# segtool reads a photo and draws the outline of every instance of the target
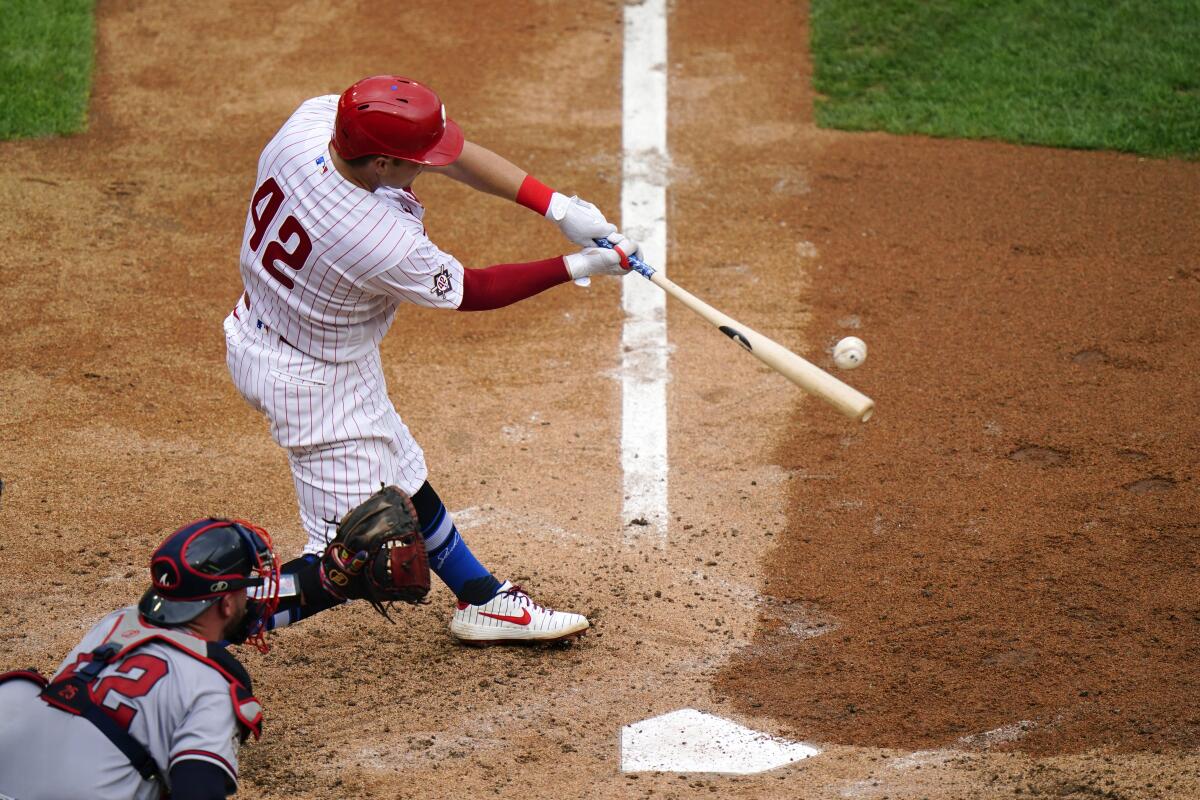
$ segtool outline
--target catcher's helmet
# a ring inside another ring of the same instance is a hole
[[[384,155],[430,166],[443,166],[454,162],[462,151],[464,138],[459,125],[446,118],[444,105],[433,90],[415,81],[402,77],[385,75],[364,78],[347,89],[340,97],[332,142],[332,146],[339,156],[348,160],[368,155]]]
[[[142,616],[153,624],[171,626],[191,621],[214,603],[222,595],[255,587],[254,595],[259,599],[255,612],[265,620],[278,604],[278,571],[270,537],[265,531],[247,522],[208,518],[185,525],[168,536],[153,554],[150,565],[152,585],[143,596],[138,607]]]

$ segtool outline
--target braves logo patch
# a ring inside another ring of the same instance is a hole
[[[446,266],[442,266],[439,272],[435,274],[433,285],[431,292],[441,298],[445,298],[448,293],[452,291],[452,284],[450,275]]]

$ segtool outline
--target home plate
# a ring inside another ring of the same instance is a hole
[[[818,754],[820,750],[805,744],[786,740],[747,728],[732,721],[692,709],[684,709],[624,726],[621,732],[621,771],[626,772],[694,772],[748,774],[762,772]]]

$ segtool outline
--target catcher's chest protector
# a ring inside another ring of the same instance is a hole
[[[218,672],[228,682],[234,714],[242,731],[242,739],[253,733],[256,739],[261,735],[262,706],[253,695],[250,678],[244,667],[222,647],[186,632],[143,624],[136,608],[128,608],[122,614],[106,640],[106,646],[115,646],[119,648],[115,654],[105,659],[108,664],[117,664],[139,648],[151,642],[170,645]],[[48,703],[71,713],[84,714],[75,699],[79,693],[66,691],[72,697],[63,697],[63,689],[71,685],[76,676],[97,651],[83,656],[75,665],[67,667],[43,692],[43,697]]]

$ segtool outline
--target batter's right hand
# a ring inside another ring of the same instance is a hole
[[[570,254],[564,257],[567,269],[573,280],[593,275],[627,275],[631,270],[628,257],[640,251],[640,245],[635,241],[614,231],[607,237],[613,248],[588,247],[575,254]]]

